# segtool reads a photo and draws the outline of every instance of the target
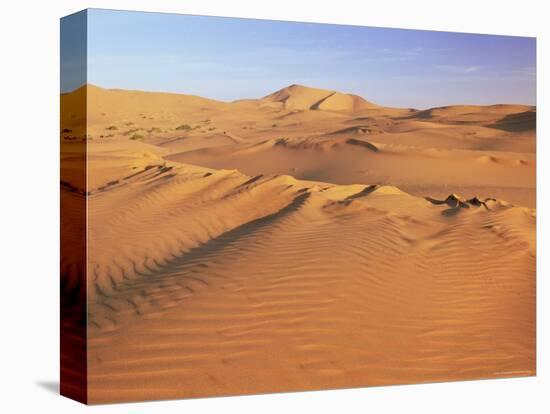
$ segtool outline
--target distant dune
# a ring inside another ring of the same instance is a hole
[[[344,93],[292,85],[263,98],[226,103],[189,95],[101,89],[92,85],[61,97],[68,109],[78,94],[88,93],[89,130],[78,131],[77,112],[63,111],[61,143],[66,150],[62,165],[69,172],[78,156],[75,143],[87,139],[89,181],[63,181],[60,196],[69,203],[88,196],[89,402],[186,397],[535,375],[535,274],[536,252],[535,168],[535,108],[518,105],[462,106],[417,110],[383,107]],[[82,266],[67,259],[61,266]]]
[[[345,94],[334,91],[312,88],[295,84],[278,91],[263,98],[261,101],[279,103],[286,109],[297,110],[314,110],[345,111],[352,112],[364,109],[375,107],[375,105],[358,96],[350,94]]]

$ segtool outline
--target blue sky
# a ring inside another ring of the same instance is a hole
[[[358,94],[376,103],[391,106],[423,108],[451,104],[536,103],[536,46],[534,38],[484,35],[287,22],[101,10],[91,9],[88,14],[88,82],[104,87],[188,93],[222,100],[260,97],[294,83]]]

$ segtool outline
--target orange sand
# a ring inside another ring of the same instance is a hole
[[[193,96],[103,89],[88,85],[88,198],[89,250],[88,275],[89,399],[90,403],[328,388],[535,375],[535,108],[517,105],[461,106],[418,110],[380,107],[356,96],[294,85],[261,99],[224,103]],[[62,133],[62,146],[81,138],[78,132]],[[69,115],[61,122],[69,129],[79,121]]]

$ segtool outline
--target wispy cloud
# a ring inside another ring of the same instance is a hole
[[[525,67],[517,69],[509,70],[508,73],[513,75],[517,75],[519,77],[523,77],[527,79],[536,79],[536,67],[532,66],[534,67]]]
[[[144,56],[134,55],[120,55],[90,54],[89,59],[92,70],[97,67],[102,69],[116,65],[120,67],[136,67],[135,65],[150,67],[154,66],[182,70],[198,71],[204,73],[223,71],[224,75],[230,72],[251,73],[265,71],[276,72],[278,68],[296,66],[309,67],[320,65],[327,67],[332,67],[336,64],[358,65],[362,64],[385,63],[408,61],[420,58],[427,49],[421,48],[399,49],[381,48],[383,49],[369,48],[365,44],[361,50],[351,49],[328,50],[324,48],[279,46],[268,46],[217,54],[202,53],[182,54],[160,54]]]
[[[459,82],[472,84],[482,82],[486,83],[505,82],[522,82],[528,84],[532,84],[536,79],[536,71],[532,70],[528,68],[515,70],[491,70],[481,67],[474,67],[477,68],[467,71],[465,66],[463,70],[441,72],[443,73],[437,77],[431,72],[420,74],[401,74],[391,77],[395,80],[404,81],[408,81],[427,84],[432,83],[442,84],[443,83],[455,83]]]
[[[456,74],[464,74],[477,73],[481,71],[482,67],[478,65],[438,65],[435,69],[449,73]]]

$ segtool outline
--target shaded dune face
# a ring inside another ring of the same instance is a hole
[[[253,393],[535,375],[535,274],[536,248],[534,107],[512,105],[444,107],[424,111],[382,107],[351,95],[294,85],[263,98],[224,103],[193,96],[90,88],[88,104],[91,118],[88,140],[88,382],[90,403]],[[71,201],[86,184],[68,182],[61,186],[62,196]],[[72,133],[61,133],[63,141],[73,142]]]

